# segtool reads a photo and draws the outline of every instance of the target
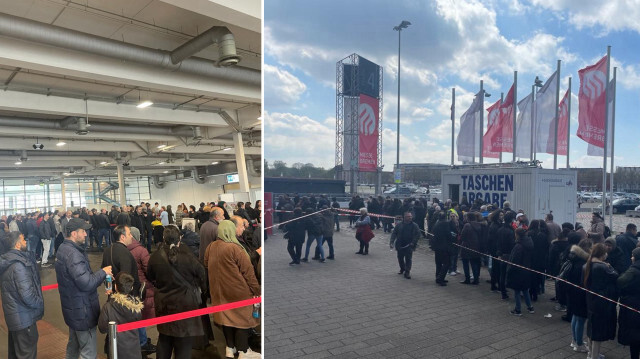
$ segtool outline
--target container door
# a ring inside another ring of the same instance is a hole
[[[567,202],[565,196],[566,191],[565,187],[555,186],[550,186],[549,189],[549,210],[554,212],[555,216],[564,216],[566,209]]]
[[[460,202],[460,196],[459,191],[460,185],[458,184],[450,184],[448,185],[449,191],[449,198],[454,202]]]

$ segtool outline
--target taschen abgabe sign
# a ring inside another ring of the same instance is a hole
[[[503,203],[507,200],[507,195],[511,192],[513,192],[513,175],[493,174],[489,175],[461,175],[462,183],[462,197],[466,197],[469,203],[473,203],[477,199],[481,199],[486,203],[491,203],[501,207]]]

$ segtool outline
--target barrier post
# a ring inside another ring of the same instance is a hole
[[[117,359],[117,333],[116,322],[114,321],[110,321],[109,324],[108,336],[109,344],[109,358],[112,359]]]

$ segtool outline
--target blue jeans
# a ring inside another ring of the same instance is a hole
[[[153,240],[153,233],[150,231],[147,236],[147,241],[146,246],[149,253],[151,253],[151,244]]]
[[[521,310],[521,305],[520,294],[522,293],[524,297],[527,308],[531,308],[532,307],[529,292],[528,290],[514,290],[515,308],[516,312]]]
[[[146,328],[139,328],[138,330],[139,334],[140,344],[141,347],[145,345],[147,342],[147,337]]]
[[[450,272],[455,272],[457,271],[458,255],[458,249],[455,249],[455,253],[450,255]]]
[[[325,256],[324,255],[324,251],[322,246],[323,242],[323,237],[322,235],[312,236],[310,235],[307,241],[304,260],[305,259],[307,259],[309,254],[310,248],[313,241],[316,239],[317,243],[316,247],[319,252],[320,256],[320,258],[324,260]]]
[[[34,253],[36,253],[36,250],[40,241],[40,240],[39,236],[32,235],[28,235],[27,238],[27,244],[28,250]]]
[[[110,230],[106,228],[98,229],[96,241],[97,240],[98,247],[102,247],[103,243],[103,237],[105,246],[109,246],[111,242],[110,239]]]
[[[336,230],[339,231],[340,229],[339,219],[339,215],[338,214],[334,214],[334,219],[336,227]]]
[[[578,346],[583,345],[583,341],[584,325],[587,318],[576,316],[575,313],[572,317],[571,326],[573,339],[576,343]]]

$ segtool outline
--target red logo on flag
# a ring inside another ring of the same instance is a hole
[[[580,83],[579,98],[578,127],[577,136],[587,142],[598,147],[604,148],[604,142],[606,111],[606,85],[607,57],[605,56],[595,64],[579,70]]]
[[[379,131],[378,128],[378,116],[379,108],[378,99],[362,94],[360,95],[359,114],[359,171],[372,172],[377,170],[377,164],[378,160],[377,156],[378,138]]]

